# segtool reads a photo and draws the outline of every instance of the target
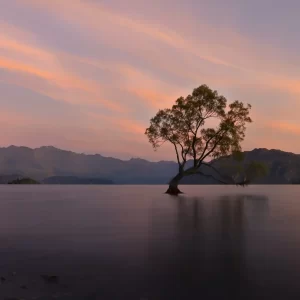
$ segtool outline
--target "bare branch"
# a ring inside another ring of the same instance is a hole
[[[201,175],[205,177],[209,177],[223,184],[228,184],[228,182],[223,181],[216,178],[212,175],[208,174],[204,174],[203,172],[199,171],[194,174],[196,174]]]
[[[205,166],[209,167],[216,172],[219,176],[223,177],[225,176],[221,174],[215,167],[208,163],[202,162],[201,161],[201,165],[205,165]]]
[[[234,184],[238,186],[245,186],[249,184],[250,182],[249,180],[245,180],[240,182],[226,182],[219,179],[218,179],[212,175],[210,174],[204,174],[203,172],[199,171],[195,172],[197,173],[193,173],[196,174],[201,175],[205,177],[209,177],[223,184]]]
[[[184,149],[183,145],[179,142],[178,143],[181,147],[181,156],[184,162],[186,162],[186,156],[184,154]]]
[[[200,163],[202,161],[212,153],[219,144],[219,142],[223,139],[224,135],[222,135],[221,138],[218,139],[211,150],[200,159],[199,158]]]
[[[220,136],[222,137],[216,141],[212,149],[206,154],[205,153],[208,147],[210,141],[219,134],[222,130],[220,130],[222,129],[218,130],[216,134],[209,139],[206,143],[206,145],[199,159],[198,160],[197,165],[201,165],[199,164],[209,155],[213,152],[218,145],[219,143],[222,139],[226,132],[222,133],[224,134]]]
[[[179,157],[178,150],[176,144],[177,143],[173,143],[175,150],[177,158],[177,161],[180,166],[181,164]]]
[[[197,131],[194,132],[191,126],[191,122],[188,123],[188,124],[190,132],[194,135],[198,134],[197,133]]]
[[[195,146],[196,140],[196,136],[194,136],[193,139],[192,145],[193,157],[194,163],[194,167],[196,167],[197,163],[197,156]]]

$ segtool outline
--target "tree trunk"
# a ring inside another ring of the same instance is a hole
[[[181,194],[183,193],[179,190],[178,185],[181,179],[184,177],[183,172],[181,173],[179,173],[170,181],[168,191],[167,189],[166,194],[175,195]]]

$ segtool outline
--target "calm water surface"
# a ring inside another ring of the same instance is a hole
[[[186,194],[176,198],[163,194],[167,187],[161,186],[1,186],[0,191],[0,273],[5,279],[0,286],[0,300],[15,297],[26,299],[130,299],[134,300],[189,299],[300,299],[300,186],[252,186],[245,188],[222,186],[186,186],[181,188]],[[42,274],[58,276],[58,282],[48,283],[41,278]]]

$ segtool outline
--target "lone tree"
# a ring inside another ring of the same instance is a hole
[[[183,177],[195,174],[200,174],[206,176],[211,176],[200,171],[201,166],[205,165],[211,168],[225,179],[218,182],[244,185],[248,182],[245,177],[243,181],[237,183],[233,177],[221,175],[217,169],[210,163],[205,162],[208,160],[214,160],[221,157],[241,152],[241,144],[245,136],[246,124],[252,122],[249,116],[251,105],[243,103],[239,101],[235,101],[227,106],[227,101],[225,97],[212,90],[206,85],[202,85],[193,90],[192,95],[178,98],[172,108],[160,110],[150,121],[150,127],[146,129],[146,134],[150,142],[155,150],[166,142],[171,143],[174,147],[178,164],[178,173],[169,183],[169,187],[166,193],[174,195],[182,193],[177,187]],[[186,162],[191,159],[193,162],[192,167],[186,168]],[[219,123],[215,128],[210,128],[206,123]]]

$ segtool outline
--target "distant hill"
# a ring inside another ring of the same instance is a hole
[[[44,179],[42,182],[42,183],[47,184],[89,184],[94,185],[109,184],[113,184],[113,181],[111,180],[99,178],[81,178],[73,176],[52,176],[54,177],[49,177]]]
[[[0,184],[7,184],[7,183],[12,181],[15,180],[16,180],[23,177],[22,175],[18,174],[14,174],[12,175],[0,175]]]
[[[10,182],[7,183],[9,184],[39,184],[39,182],[30,178],[24,178],[20,179],[17,179]]]
[[[33,149],[26,147],[21,147],[12,146],[5,148],[0,148],[0,174],[19,174],[40,181],[46,178],[54,176],[73,176],[81,178],[102,178],[110,180],[117,184],[155,184],[166,183],[177,170],[177,166],[175,162],[150,162],[146,160],[138,159],[133,159],[126,161],[109,157],[104,157],[98,154],[94,155],[85,155],[63,150],[50,146]]]
[[[285,152],[280,150],[259,148],[251,151],[247,151],[243,152],[245,157],[244,158],[244,163],[248,163],[252,161],[260,162],[264,164],[267,168],[267,175],[256,179],[251,182],[254,184],[295,184],[300,183],[300,155],[288,152]],[[235,162],[230,155],[229,157],[219,159],[214,162],[214,166],[223,174],[228,175],[232,175],[229,167],[237,163]],[[208,178],[199,178],[199,176],[192,176],[194,177],[184,178],[183,183],[192,184],[203,183],[208,184],[212,184],[216,182],[212,179]],[[206,173],[213,174],[210,170],[206,168]]]
[[[176,162],[170,161],[151,162],[143,159],[132,159],[126,161],[110,157],[105,157],[99,154],[93,155],[80,154],[55,148],[50,146],[33,149],[25,147],[10,146],[6,148],[0,148],[0,176],[0,182],[4,183],[5,179],[10,178],[6,182],[22,177],[29,177],[38,181],[52,183],[50,182],[84,181],[88,183],[94,180],[95,185],[98,179],[108,183],[112,182],[116,184],[166,184],[177,171],[178,167]],[[284,184],[300,182],[300,155],[281,151],[280,150],[254,149],[255,150],[245,152],[245,161],[248,162],[253,160],[265,163],[268,167],[269,172],[267,176],[257,180],[253,183],[266,184]],[[184,178],[182,184],[212,184],[216,182],[211,179],[197,175],[190,177]],[[234,163],[230,157],[228,158],[219,160],[214,163],[222,172],[227,174],[228,170],[224,165],[224,161],[229,165]],[[206,167],[206,172],[211,172]]]

